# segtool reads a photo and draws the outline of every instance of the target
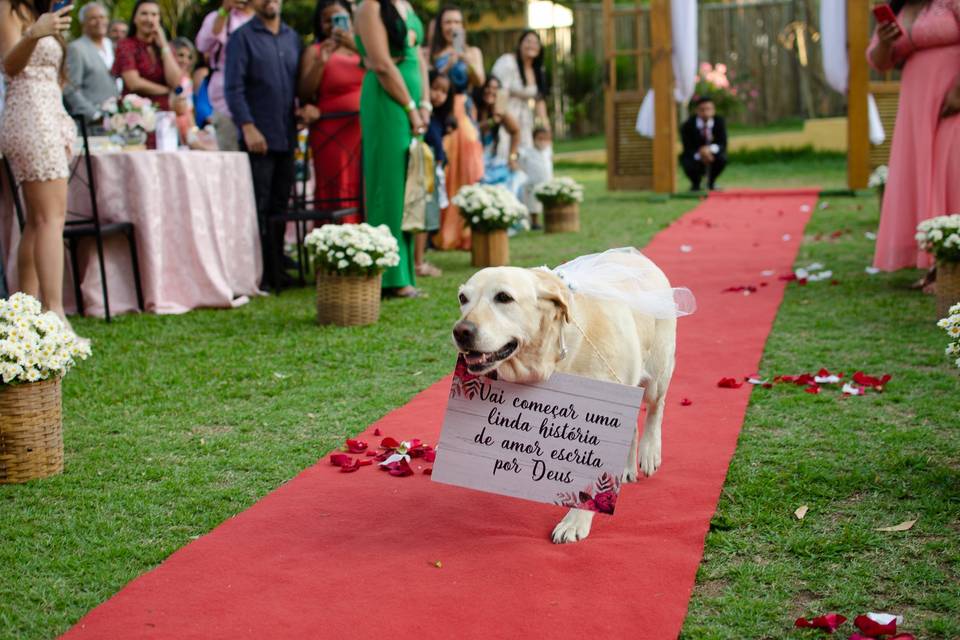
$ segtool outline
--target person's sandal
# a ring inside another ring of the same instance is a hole
[[[427,277],[442,277],[442,270],[431,264],[426,262],[425,262],[415,268],[416,276]]]

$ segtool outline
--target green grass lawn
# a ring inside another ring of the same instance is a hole
[[[366,328],[320,328],[313,323],[313,292],[307,288],[257,300],[237,310],[193,312],[182,316],[125,316],[108,325],[96,320],[76,320],[77,331],[94,339],[94,357],[68,376],[64,386],[66,474],[0,491],[0,638],[49,638],[59,633],[144,571],[289,479],[338,444],[451,370],[454,353],[443,348],[457,314],[456,287],[472,273],[466,253],[433,256],[445,277],[420,281],[429,299],[386,302],[378,325]],[[831,199],[829,209],[817,211],[810,231],[852,230],[836,242],[807,241],[800,262],[819,260],[834,270],[843,284],[790,288],[765,354],[764,373],[796,373],[822,366],[895,375],[886,394],[840,401],[831,394],[815,397],[783,388],[756,390],[708,544],[684,633],[684,638],[785,638],[796,615],[837,610],[848,615],[886,609],[907,615],[907,628],[922,638],[958,637],[960,537],[960,437],[957,433],[960,383],[943,354],[945,340],[933,324],[933,300],[904,287],[916,273],[867,277],[863,272],[872,248],[862,232],[876,226],[875,197]],[[522,267],[558,263],[571,257],[629,243],[639,246],[697,202],[678,199],[653,204],[640,194],[606,192],[601,169],[564,171],[587,184],[588,202],[580,235],[522,235],[511,242],[512,261]],[[842,184],[842,162],[798,159],[781,167],[772,162],[731,169],[726,185]],[[882,535],[873,528],[919,517],[913,531]],[[802,503],[811,508],[800,523],[790,515]]]

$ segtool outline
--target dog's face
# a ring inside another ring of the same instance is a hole
[[[570,294],[561,280],[547,271],[512,267],[485,268],[474,275],[459,290],[461,317],[453,329],[454,344],[463,355],[471,374],[479,375],[498,369],[508,380],[530,382],[547,379],[559,359],[558,337],[562,322],[568,319]]]

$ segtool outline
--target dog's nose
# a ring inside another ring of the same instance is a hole
[[[463,348],[468,348],[472,347],[476,338],[477,328],[474,323],[467,321],[463,321],[454,326],[453,332],[456,343]]]

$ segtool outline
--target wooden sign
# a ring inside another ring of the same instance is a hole
[[[558,373],[545,382],[533,385],[512,383],[469,373],[461,358],[454,375],[432,475],[434,481],[540,502],[613,514],[620,487],[620,479],[628,458],[644,393],[644,389]]]

